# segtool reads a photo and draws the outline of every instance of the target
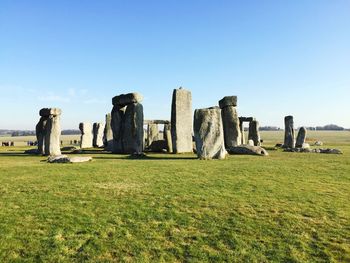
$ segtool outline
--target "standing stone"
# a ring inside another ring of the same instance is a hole
[[[160,138],[159,129],[157,124],[149,123],[147,129],[147,146],[149,147],[152,143],[154,141],[160,140]]]
[[[224,159],[227,153],[225,148],[223,127],[221,115],[221,111],[219,107],[214,107],[210,108],[204,109],[199,109],[195,110],[194,117],[194,134],[197,154],[198,158],[203,159]]]
[[[60,139],[61,131],[60,120],[61,110],[57,108],[45,108],[40,110],[40,114],[42,117],[46,117],[45,134],[44,140],[45,150],[44,148],[45,155],[54,156],[61,155],[60,146]]]
[[[249,123],[249,128],[248,141],[251,140],[253,141],[253,145],[256,146],[260,146],[260,137],[259,126],[259,122],[255,120],[254,120]]]
[[[296,143],[295,147],[299,148],[303,148],[301,147],[305,146],[306,137],[307,131],[305,127],[301,127],[298,132],[297,139],[296,138]]]
[[[165,142],[166,140],[167,148],[168,152],[171,153],[172,153],[173,149],[171,133],[171,125],[169,124],[164,124],[164,133],[163,131]]]
[[[286,148],[294,148],[295,146],[295,136],[294,125],[293,116],[287,116],[284,118],[285,126],[285,132],[284,143],[283,147]]]
[[[107,113],[105,117],[105,122],[106,120],[105,126],[103,140],[104,145],[106,150],[108,151],[112,151],[113,149],[113,134],[111,126],[111,113]]]
[[[192,136],[192,96],[190,91],[180,88],[178,89],[174,89],[173,94],[172,100],[171,121],[171,131],[173,150],[174,153],[185,153],[193,151]]]
[[[113,147],[112,152],[115,153],[123,153],[122,136],[123,129],[124,123],[124,117],[126,109],[126,106],[121,107],[116,105],[114,105],[111,114],[111,126],[113,134]]]
[[[219,103],[221,110],[223,126],[224,131],[225,145],[226,148],[235,147],[241,144],[242,138],[241,140],[241,135],[240,122],[238,116],[236,107],[237,105],[237,96],[227,96],[225,97],[219,101]]]
[[[143,112],[143,108],[142,104],[138,103],[135,103],[127,105],[124,118],[124,122],[122,134],[122,141],[123,149],[124,153],[137,154],[142,153],[144,148],[143,141],[143,137],[144,133],[143,126],[144,119]]]
[[[245,135],[244,126],[244,122],[242,120],[238,120],[240,121],[240,126],[241,140],[241,145],[244,145],[245,143]]]
[[[104,145],[103,142],[103,137],[105,124],[103,123],[94,123],[93,126],[93,146],[96,147],[102,147]]]
[[[79,128],[81,132],[80,149],[89,148],[93,147],[92,142],[93,144],[93,138],[92,127],[91,123],[85,122],[83,122],[79,124]]]
[[[41,117],[37,125],[36,126],[36,134],[38,145],[38,153],[44,155],[45,155],[45,153],[44,146],[46,133],[47,117]]]

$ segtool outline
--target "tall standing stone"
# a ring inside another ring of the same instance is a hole
[[[284,118],[285,128],[284,145],[282,145],[286,148],[294,148],[295,146],[295,138],[294,123],[293,116],[287,116]]]
[[[305,127],[301,127],[298,132],[297,139],[296,138],[296,143],[295,147],[300,148],[302,148],[304,144],[305,144],[307,131]]]
[[[172,102],[171,119],[171,131],[173,151],[175,153],[184,153],[193,151],[192,136],[192,97],[191,92],[182,88],[173,90]]]
[[[80,149],[89,148],[93,147],[93,138],[92,127],[91,123],[85,122],[83,122],[79,124],[79,128],[81,132]]]
[[[60,139],[61,131],[60,120],[61,110],[57,108],[44,108],[39,111],[39,114],[41,117],[36,127],[36,133],[38,140],[38,152],[42,154],[54,156],[61,154],[60,147]]]
[[[242,139],[241,137],[241,133],[240,122],[238,116],[236,107],[237,105],[237,96],[227,96],[225,97],[219,101],[219,105],[221,109],[222,118],[224,133],[225,142],[225,146],[226,148],[235,147],[241,144]]]
[[[259,146],[261,145],[260,138],[259,126],[259,122],[255,120],[254,120],[249,123],[249,129],[248,140],[252,140],[254,145],[255,146]]]
[[[221,115],[221,111],[219,107],[211,107],[213,108],[199,109],[195,110],[194,117],[194,134],[196,146],[196,150],[198,158],[203,159],[224,159],[227,153],[225,148],[223,127]]]
[[[171,124],[164,124],[164,133],[163,131],[165,142],[166,140],[167,149],[169,153],[172,153],[173,149],[172,143],[171,132]]]
[[[150,123],[149,123],[147,127],[147,146],[150,146],[154,140],[155,141],[156,141],[160,139],[158,124]]]
[[[141,153],[143,150],[144,141],[143,116],[143,107],[141,103],[142,99],[142,95],[135,93],[129,93],[116,96],[112,99],[113,108],[111,114],[111,126],[113,134],[113,153]]]
[[[105,124],[100,122],[101,123],[94,123],[93,126],[93,146],[96,147],[102,147],[104,145],[103,140],[103,136],[104,132]]]
[[[111,126],[111,113],[107,113],[105,117],[105,122],[106,120],[105,126],[103,140],[104,145],[106,150],[108,151],[112,151],[113,149],[113,132]]]

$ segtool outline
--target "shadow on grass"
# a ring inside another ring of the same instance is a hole
[[[192,160],[197,159],[197,157],[187,156],[170,156],[172,155],[166,156],[150,156],[136,157],[128,155],[120,155],[118,156],[113,155],[109,156],[94,156],[93,159],[100,159],[109,160],[113,159],[126,160],[137,160],[141,161],[154,160]]]

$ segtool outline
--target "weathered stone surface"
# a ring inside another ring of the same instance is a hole
[[[113,147],[112,152],[115,153],[123,153],[122,135],[123,131],[126,107],[114,106],[111,113],[111,126],[113,134]]]
[[[171,120],[171,131],[173,150],[174,153],[184,153],[193,151],[192,144],[192,96],[190,91],[180,88],[173,91],[172,103]]]
[[[301,127],[298,132],[297,138],[296,141],[295,147],[300,148],[302,147],[305,142],[306,138],[307,131],[305,127]]]
[[[260,137],[259,126],[259,122],[255,120],[254,120],[249,123],[249,129],[248,140],[252,140],[254,142],[254,146],[260,146]]]
[[[50,115],[47,120],[46,126],[45,145],[45,155],[51,155],[55,156],[57,155],[61,155],[60,146],[60,138],[61,132],[60,119],[60,115]],[[60,112],[62,111],[58,111],[56,112]]]
[[[143,152],[143,142],[144,142],[143,138],[144,134],[143,125],[144,120],[143,111],[143,106],[139,103],[131,104],[126,107],[124,119],[124,123],[122,133],[122,137],[123,153],[139,153]]]
[[[47,123],[48,117],[41,117],[37,125],[36,126],[36,134],[38,145],[38,154],[46,155],[45,154],[44,146],[45,144],[45,138],[47,130],[46,125],[47,127]]]
[[[221,112],[223,125],[225,144],[225,148],[233,147],[237,146],[241,144],[241,135],[240,124],[237,112],[236,107],[232,106],[227,106],[223,108],[222,108]]]
[[[164,127],[164,138],[166,142],[167,146],[167,151],[170,153],[172,153],[173,149],[172,143],[171,130],[171,125],[169,124],[165,124]]]
[[[286,116],[284,120],[285,126],[284,146],[284,148],[294,148],[295,146],[295,136],[294,125],[293,116]]]
[[[39,111],[39,115],[42,117],[49,117],[51,115],[55,116],[60,115],[61,115],[61,109],[57,108],[44,108]]]
[[[67,147],[62,147],[61,150],[61,152],[71,152],[77,150],[77,148],[73,146],[65,146]]]
[[[219,101],[219,107],[222,109],[226,107],[231,106],[236,107],[237,105],[237,96],[227,96],[225,97]]]
[[[227,150],[229,154],[237,154],[254,155],[267,156],[268,154],[268,153],[265,149],[260,146],[242,145],[241,146],[233,147]]]
[[[324,148],[325,149],[319,148],[315,149],[307,148],[287,148],[283,150],[286,152],[290,152],[307,153],[316,153],[333,154],[342,154],[342,151],[338,149]]]
[[[245,144],[245,134],[244,125],[244,121],[241,120],[241,118],[239,118],[240,126],[241,141],[240,145]]]
[[[85,122],[83,122],[79,124],[79,128],[81,132],[80,149],[89,148],[93,147],[93,138],[92,127],[91,123]]]
[[[60,155],[56,156],[49,156],[47,161],[50,163],[78,163],[87,162],[92,160],[92,157],[69,157],[66,155]]]
[[[156,140],[151,143],[151,144],[148,148],[149,151],[154,152],[166,152],[167,150],[167,144],[165,140]]]
[[[145,146],[149,147],[152,143],[154,141],[160,140],[160,138],[159,129],[157,124],[151,124],[153,123],[149,124],[148,123],[147,130],[147,145]]]
[[[203,159],[224,159],[227,153],[225,149],[223,128],[221,116],[221,111],[219,107],[213,107],[211,108],[203,109],[199,109],[195,110],[194,117],[194,134],[196,145],[196,151],[198,158]]]
[[[139,103],[143,100],[143,96],[141,94],[137,93],[129,93],[127,94],[123,94],[113,97],[112,102],[113,105],[116,106],[123,107],[130,104]]]
[[[104,145],[103,142],[103,136],[104,132],[105,124],[100,122],[101,123],[94,123],[93,126],[93,146],[96,147],[102,147]]]
[[[105,150],[110,151],[114,150],[113,149],[113,132],[111,126],[111,113],[107,113],[105,117],[105,125],[104,132],[103,141],[105,148]]]

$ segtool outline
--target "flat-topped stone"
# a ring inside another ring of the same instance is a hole
[[[61,115],[61,109],[57,108],[43,108],[39,111],[39,115],[43,117],[47,117],[51,115],[56,116]]]
[[[221,109],[222,109],[228,106],[232,106],[236,107],[237,105],[237,96],[225,96],[224,98],[219,101],[219,105]]]
[[[127,94],[123,94],[116,96],[112,98],[112,104],[115,106],[124,106],[135,103],[139,103],[143,100],[143,96],[141,94],[137,93],[129,93]]]

